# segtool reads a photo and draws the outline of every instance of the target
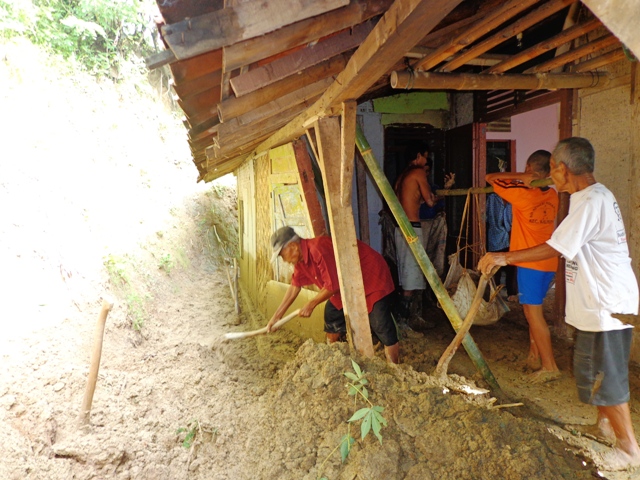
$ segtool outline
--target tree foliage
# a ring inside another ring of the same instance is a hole
[[[88,71],[99,76],[107,76],[117,79],[125,65],[138,65],[142,67],[144,58],[155,51],[153,37],[156,33],[152,20],[152,16],[156,6],[153,0],[72,0],[0,0],[0,37],[26,36],[34,43],[48,49],[53,53],[60,54],[66,59],[75,59]]]

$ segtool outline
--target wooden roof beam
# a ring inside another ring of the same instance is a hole
[[[327,39],[280,58],[266,65],[254,69],[231,79],[231,85],[237,97],[244,95],[271,84],[284,78],[302,71],[339,54],[358,47],[372,30],[374,25],[370,22],[366,22],[353,28],[352,31],[346,30]]]
[[[483,73],[503,73],[517,66],[541,55],[551,50],[575,39],[601,26],[601,22],[595,18],[584,23],[575,25],[550,38],[539,43],[525,50],[482,72]]]
[[[584,62],[581,62],[572,67],[572,71],[578,73],[591,71],[627,58],[622,48],[617,49]]]
[[[291,107],[275,116],[270,117],[263,120],[246,125],[240,126],[233,121],[228,128],[226,122],[219,126],[218,135],[216,142],[223,150],[228,151],[237,146],[242,144],[242,142],[247,143],[265,132],[269,135],[284,125],[307,107],[303,104],[290,106]]]
[[[360,97],[382,76],[400,60],[404,54],[412,48],[458,4],[461,0],[434,0],[427,2],[419,0],[396,0],[380,20],[371,33],[350,59],[347,65],[330,87],[316,103],[256,148],[258,153],[290,141],[304,134],[306,125],[316,117],[322,116],[339,106],[342,102]]]
[[[220,85],[221,81],[221,70],[216,70],[212,72],[188,81],[181,82],[180,84],[174,84],[173,88],[177,95],[183,100]]]
[[[279,97],[264,105],[251,110],[250,111],[231,120],[236,120],[239,126],[244,125],[265,119],[281,112],[296,104],[304,104],[308,107],[312,105],[319,97],[332,83],[334,79],[331,77],[327,77],[312,84],[291,92]]]
[[[451,73],[415,72],[401,71],[403,72],[391,72],[391,87],[401,89],[436,90],[547,90],[574,88],[587,88],[605,86],[609,81],[607,74],[549,74],[545,73],[531,74],[489,74],[485,75],[473,74]]]
[[[437,70],[443,72],[450,72],[465,64],[469,60],[475,58],[529,28],[577,1],[578,0],[550,0],[534,10],[530,13],[494,34],[492,36],[467,50],[459,54],[452,60],[448,62]]]
[[[304,45],[341,30],[352,27],[386,11],[394,0],[351,0],[347,6],[289,25],[260,37],[233,44],[224,48],[224,67],[231,70],[254,63],[300,45]]]
[[[341,54],[308,69],[300,75],[291,76],[241,97],[232,97],[219,103],[217,107],[218,111],[218,115],[223,123],[226,119],[240,116],[277,98],[293,90],[298,90],[313,83],[325,78],[337,75],[344,69],[347,63],[347,59],[345,55]]]
[[[413,68],[417,70],[428,70],[434,67],[457,52],[491,31],[519,13],[534,5],[539,0],[509,0],[500,7],[492,11],[483,19],[463,33],[443,45],[430,55],[416,63]]]
[[[186,115],[191,118],[205,112],[209,113],[213,108],[214,110],[220,95],[220,86],[218,85],[203,92],[183,99],[181,97],[178,102],[180,106]]]
[[[560,66],[565,65],[587,55],[594,53],[614,45],[619,46],[620,44],[619,40],[610,33],[591,42],[585,44],[568,52],[546,62],[540,64],[525,71],[524,73],[533,73],[546,72]]]
[[[161,27],[162,36],[177,59],[181,60],[256,37],[302,20],[320,15],[348,4],[350,0],[285,0],[265,2],[261,0],[245,0],[228,7],[199,16]]]
[[[179,85],[185,82],[190,81],[213,72],[221,70],[222,66],[222,49],[218,49],[203,54],[199,56],[177,62],[170,65],[175,85]]]
[[[508,55],[500,54],[485,54],[477,57],[466,62],[467,65],[486,66],[492,66],[505,61],[510,58]],[[435,49],[426,47],[416,46],[404,55],[405,57],[418,59],[426,57],[435,51]],[[455,58],[453,56],[446,60]]]

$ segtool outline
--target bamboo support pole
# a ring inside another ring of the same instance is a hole
[[[369,145],[359,125],[357,125],[356,138],[356,145],[366,163],[373,180],[377,185],[388,204],[420,267],[449,320],[456,331],[460,328],[463,322],[437,273],[420,242],[389,182],[377,163]],[[462,343],[473,363],[495,393],[501,395],[502,391],[497,381],[490,370],[477,346],[471,336],[466,334]]]
[[[102,349],[103,339],[107,315],[113,306],[113,302],[103,298],[101,311],[99,315],[95,331],[94,339],[94,343],[89,372],[79,418],[80,426],[89,425],[91,407],[97,381]]]
[[[486,187],[478,187],[463,189],[441,189],[434,192],[436,196],[465,196],[470,193],[473,194],[491,193],[495,191],[491,185]],[[553,184],[553,181],[549,178],[531,181],[531,187],[539,187],[548,186]]]
[[[393,71],[390,75],[390,84],[393,89],[416,90],[534,90],[547,89],[551,90],[571,88],[588,88],[603,87],[609,84],[611,80],[606,73],[545,73],[536,71],[519,74],[486,74],[482,75],[465,73],[439,73],[420,71],[410,72],[411,71]]]

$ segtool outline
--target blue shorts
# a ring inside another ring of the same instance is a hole
[[[521,267],[517,267],[517,278],[520,304],[531,305],[542,305],[547,292],[555,276],[555,272],[547,272]]]

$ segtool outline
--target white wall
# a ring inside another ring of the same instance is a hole
[[[366,102],[358,106],[357,115],[361,126],[378,164],[383,168],[384,148],[384,130],[381,121],[381,114],[375,113],[371,102]],[[377,188],[367,173],[367,196],[369,216],[370,246],[381,254],[382,252],[382,240],[381,229],[378,224],[379,218],[378,212],[383,208],[383,199]],[[354,194],[353,199],[353,205],[354,215],[357,211],[357,198]]]

